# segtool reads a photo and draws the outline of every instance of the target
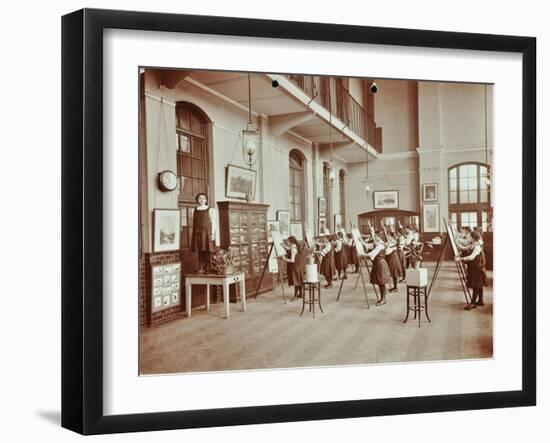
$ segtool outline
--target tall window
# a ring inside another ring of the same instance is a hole
[[[298,150],[292,150],[289,155],[289,190],[290,216],[292,222],[304,222],[304,192],[305,174],[304,170],[305,166],[305,161],[303,156]]]
[[[488,166],[481,163],[466,163],[453,166],[449,170],[449,211],[451,224],[457,229],[467,226],[481,228],[483,232],[492,231],[492,219],[490,203],[490,187],[488,183]]]
[[[176,107],[176,136],[177,158],[177,173],[179,180],[178,204],[181,209],[181,249],[189,249],[192,232],[193,209],[196,205],[195,196],[201,192],[208,193],[209,178],[208,173],[208,151],[206,135],[207,131],[207,119],[200,110],[190,103],[178,103]]]
[[[346,225],[346,217],[345,194],[345,174],[344,170],[341,169],[339,173],[339,191],[340,209],[340,213],[342,217],[342,222],[345,227]]]

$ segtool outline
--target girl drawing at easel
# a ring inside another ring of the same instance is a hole
[[[295,236],[289,236],[288,241],[291,246],[282,245],[287,251],[287,255],[282,257],[287,264],[287,268],[288,282],[289,286],[294,286],[294,298],[302,298],[303,277],[305,270],[305,263],[303,251],[304,247],[299,244]]]

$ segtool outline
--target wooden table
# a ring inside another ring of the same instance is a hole
[[[225,312],[225,318],[230,318],[229,288],[231,284],[240,284],[241,305],[242,311],[246,311],[246,302],[245,279],[244,271],[236,273],[223,275],[213,274],[191,274],[185,275],[186,301],[186,313],[187,317],[191,316],[192,285],[206,285],[207,289],[206,294],[206,309],[210,310],[210,285],[218,285],[223,287],[223,296]]]

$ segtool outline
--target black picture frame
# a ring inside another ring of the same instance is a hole
[[[527,37],[402,29],[205,16],[85,9],[63,16],[62,24],[62,426],[83,434],[96,434],[311,420],[525,406],[536,405],[536,172],[536,38]],[[522,389],[511,391],[311,403],[115,415],[105,415],[103,409],[103,298],[103,146],[103,31],[108,28],[153,31],[311,40],[386,45],[510,52],[522,54],[522,156],[523,160],[522,247]]]

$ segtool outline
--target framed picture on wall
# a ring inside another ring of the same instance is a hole
[[[226,196],[230,198],[245,199],[255,200],[256,179],[256,172],[257,171],[233,165],[228,165],[226,173]]]
[[[178,251],[180,247],[180,235],[181,215],[179,209],[155,209],[153,213],[153,227],[154,231],[153,240],[153,248],[154,252]]]
[[[373,195],[374,201],[374,209],[395,209],[399,208],[399,192],[396,190],[392,190],[388,191],[374,191]]]
[[[422,197],[424,202],[433,202],[438,201],[438,184],[436,183],[429,183],[427,184],[423,184],[422,187]]]
[[[283,239],[287,239],[290,234],[290,211],[286,210],[278,210],[277,213],[277,220],[279,223],[279,230]]]
[[[319,197],[318,200],[318,213],[319,217],[325,217],[326,215],[326,198],[324,197]]]
[[[439,204],[435,203],[436,204],[424,204],[422,214],[422,231],[426,233],[433,233],[440,232],[439,217]]]

